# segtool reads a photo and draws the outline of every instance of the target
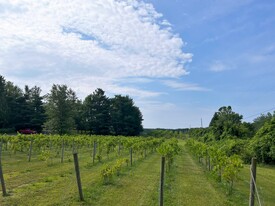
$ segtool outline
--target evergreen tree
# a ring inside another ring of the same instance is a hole
[[[5,128],[7,126],[8,122],[8,107],[6,95],[6,82],[4,78],[0,74],[0,128]]]
[[[142,115],[138,107],[135,106],[133,100],[129,96],[115,95],[115,97],[111,99],[111,114],[112,124],[114,132],[115,135],[119,135],[132,136],[139,135],[142,130],[143,130],[142,123]]]
[[[74,118],[76,126],[76,130],[79,132],[80,131],[81,133],[86,130],[86,122],[85,113],[84,104],[81,102],[83,101],[77,100],[75,106],[75,114]]]
[[[105,93],[102,89],[98,88],[91,94],[86,97],[84,101],[85,114],[87,127],[87,130],[89,130],[90,134],[105,135],[111,134],[110,133],[111,122],[110,111],[110,102],[108,98],[106,97]]]
[[[29,94],[30,118],[30,127],[35,130],[39,133],[42,132],[42,127],[45,122],[46,118],[44,105],[42,99],[43,101],[43,97],[41,95],[41,90],[39,87],[35,86],[30,90]]]
[[[24,106],[25,102],[23,94],[23,92],[19,87],[14,85],[13,83],[8,81],[6,84],[6,97],[8,108],[7,112],[8,116],[8,128],[14,128],[15,131],[21,129],[22,124],[24,120],[22,116],[23,113],[24,115]]]

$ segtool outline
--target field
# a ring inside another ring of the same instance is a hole
[[[16,154],[9,151],[3,150],[2,155],[2,164],[7,191],[9,195],[5,197],[0,196],[0,205],[113,205],[142,205],[149,206],[158,205],[159,193],[160,165],[161,155],[156,152],[148,152],[145,158],[138,153],[133,152],[133,165],[131,166],[124,163],[119,176],[115,175],[107,184],[102,182],[101,171],[105,164],[114,165],[118,158],[117,152],[113,151],[107,156],[102,154],[102,162],[98,162],[92,163],[91,148],[84,147],[78,150],[81,177],[84,196],[84,202],[79,201],[72,153],[70,149],[65,150],[64,162],[60,164],[60,157],[58,154],[43,162],[39,157],[38,153],[34,153],[30,162],[28,162],[28,157],[26,152],[17,151]],[[170,171],[165,173],[164,201],[164,205],[174,206],[189,205],[248,205],[249,195],[249,166],[245,165],[241,170],[239,178],[234,187],[233,194],[227,195],[227,190],[225,185],[216,182],[210,173],[205,170],[203,165],[199,163],[189,152],[185,145],[184,141],[180,140],[179,144],[181,148],[180,154],[175,157],[174,163]],[[266,206],[270,206],[275,205],[275,168],[270,166],[258,166],[257,171],[257,184],[262,204]],[[119,158],[129,158],[129,150],[122,150]]]

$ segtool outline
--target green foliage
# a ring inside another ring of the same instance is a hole
[[[241,159],[236,155],[234,155],[227,158],[226,159],[226,163],[224,167],[222,176],[228,184],[229,194],[231,194],[233,189],[233,185],[234,181],[236,181],[241,168],[243,167]]]
[[[175,155],[178,155],[180,150],[180,148],[178,144],[178,140],[174,138],[172,139],[170,139],[164,142],[157,148],[157,152],[166,158],[166,162],[168,166],[168,169],[169,171],[173,163]]]
[[[48,119],[45,125],[47,129],[48,129],[54,133],[56,133],[62,135],[71,132],[75,125],[74,118],[75,113],[74,106],[76,102],[77,99],[75,93],[65,85],[55,85],[55,83],[52,87],[50,94],[47,95],[47,99],[46,112]]]
[[[39,133],[43,132],[42,131],[42,127],[46,120],[44,105],[42,101],[43,99],[43,97],[41,97],[41,92],[42,92],[40,88],[36,86],[34,86],[34,87],[30,89],[28,93],[29,97],[30,117],[30,127]]]
[[[101,162],[102,158],[102,155],[101,154],[97,154],[96,157],[97,161],[100,162]]]
[[[222,106],[217,113],[216,111],[209,125],[212,130],[216,140],[230,138],[243,137],[245,132],[245,130],[242,124],[241,125],[242,116],[237,113],[233,112],[231,106],[226,106],[228,107]]]
[[[84,107],[86,123],[86,127],[89,132],[90,130],[90,134],[102,135],[106,135],[110,134],[111,125],[110,108],[110,102],[109,98],[106,97],[105,93],[102,89],[98,88],[91,94],[86,97],[84,101]]]
[[[107,184],[111,183],[113,177],[114,171],[110,165],[106,164],[105,164],[102,169],[100,173],[103,180],[104,185],[105,184]]]
[[[10,132],[13,128],[13,132],[22,129],[30,128],[40,132],[42,131],[42,125],[45,121],[44,109],[43,108],[42,97],[40,96],[41,90],[39,87],[34,87],[30,89],[26,85],[25,87],[24,93],[20,88],[16,86],[11,82],[6,82],[4,78],[0,75],[0,128],[12,128],[5,131]]]
[[[114,173],[115,174],[118,176],[120,175],[123,164],[128,162],[128,160],[127,158],[117,159],[115,165],[111,166],[110,164],[106,164],[102,167],[101,172],[101,176],[104,184],[108,184],[112,182],[113,178]]]
[[[242,167],[242,161],[238,155],[232,153],[232,145],[235,145],[235,141],[230,139],[231,143],[225,140],[223,144],[214,144],[210,145],[197,141],[193,139],[189,139],[187,143],[187,145],[190,149],[191,152],[196,155],[199,159],[200,160],[201,158],[205,158],[206,162],[210,164],[211,162],[211,166],[210,168],[217,179],[220,183],[224,179],[228,185],[228,190],[230,195],[231,194],[233,189],[233,184],[235,180],[236,182],[238,175],[238,173]]]
[[[255,129],[255,131],[257,131],[262,127],[263,127],[265,123],[271,121],[272,117],[275,117],[275,111],[272,116],[272,114],[268,112],[265,116],[265,114],[262,114],[258,117],[253,120],[253,125]]]
[[[142,119],[143,121],[142,115],[138,107],[134,105],[134,101],[129,96],[115,95],[115,97],[111,99],[111,110],[112,128],[115,135],[134,136],[139,135],[143,129],[142,124]]]
[[[104,91],[99,88],[85,98],[85,102],[78,100],[74,91],[65,85],[53,84],[50,92],[42,98],[41,93],[41,89],[36,86],[29,88],[26,84],[24,91],[11,82],[7,81],[0,74],[0,133],[13,133],[21,129],[31,129],[41,133],[43,128],[48,133],[53,133],[62,135],[74,133],[74,131],[85,133],[87,130],[90,134],[103,135],[114,135],[137,136],[143,131],[142,122],[142,115],[138,107],[134,105],[133,99],[128,96],[117,95],[112,99],[107,98]]]
[[[117,176],[119,176],[121,172],[121,169],[124,163],[126,163],[126,160],[128,159],[124,158],[123,159],[119,159],[117,160],[115,165],[113,167],[114,172],[115,171]]]
[[[50,150],[42,150],[39,156],[38,155],[38,159],[44,161],[48,163],[49,159],[50,161],[51,159],[52,161],[53,155]],[[52,163],[52,162],[51,160],[51,165]]]
[[[8,106],[7,99],[6,82],[4,78],[0,74],[0,128],[2,128],[6,126],[8,122]]]
[[[152,137],[167,138],[181,138],[182,140],[183,136],[183,132],[178,130],[166,129],[144,129],[143,134],[142,132],[142,136]]]
[[[271,164],[275,164],[275,117],[274,117],[269,121],[265,122],[264,126],[258,131],[253,139],[251,144],[254,154],[260,162]]]

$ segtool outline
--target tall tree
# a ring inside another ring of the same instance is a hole
[[[269,112],[265,115],[266,114],[262,114],[258,117],[253,120],[253,125],[256,131],[258,131],[265,123],[266,122],[271,121],[272,117],[275,117],[275,111],[273,115]]]
[[[0,128],[3,128],[7,126],[8,122],[8,107],[6,95],[6,82],[4,78],[0,74]]]
[[[272,117],[270,121],[266,121],[262,127],[258,130],[256,134],[252,140],[252,144],[251,145],[253,149],[254,154],[260,162],[272,164],[275,164],[275,117]]]
[[[108,98],[106,97],[105,93],[102,89],[98,88],[91,94],[86,97],[84,101],[84,105],[87,123],[87,128],[90,132],[90,134],[105,135],[110,134],[111,121],[110,112],[110,102]]]
[[[8,107],[7,114],[8,112],[8,126],[9,128],[13,128],[16,130],[21,129],[21,127],[24,122],[24,117],[22,116],[22,112],[23,114],[25,110],[24,109],[25,100],[23,95],[23,91],[17,86],[13,84],[14,83],[8,81],[6,84],[6,95]]]
[[[69,133],[74,129],[75,125],[74,119],[75,111],[75,103],[77,100],[76,96],[74,91],[70,89],[65,85],[55,85],[55,83],[52,87],[51,92],[47,95],[47,99],[46,112],[48,119],[46,123],[45,124],[46,128],[51,130],[52,132],[57,133],[61,135],[68,133]]]
[[[43,101],[43,97],[41,95],[41,90],[39,87],[35,86],[29,91],[29,98],[30,114],[30,122],[31,128],[37,131],[37,132],[41,132],[42,131],[42,127],[45,122],[46,118],[44,105],[42,99]]]
[[[112,124],[114,132],[115,135],[119,135],[132,136],[139,135],[142,130],[143,130],[142,123],[142,115],[138,107],[135,106],[133,100],[129,96],[115,95],[115,97],[111,99],[111,114]]]
[[[81,133],[86,130],[86,116],[85,109],[84,105],[81,100],[77,100],[75,106],[75,113],[74,120],[76,125],[76,129],[79,133],[80,130]]]
[[[241,137],[241,133],[243,128],[242,123],[241,125],[242,116],[237,113],[233,112],[231,106],[222,106],[214,115],[211,121],[209,126],[210,126],[213,132],[216,139],[230,138],[235,137]]]

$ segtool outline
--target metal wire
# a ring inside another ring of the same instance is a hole
[[[253,174],[250,166],[250,169],[252,180],[256,190],[256,193],[259,205],[262,206],[259,195],[256,183],[254,179]]]

